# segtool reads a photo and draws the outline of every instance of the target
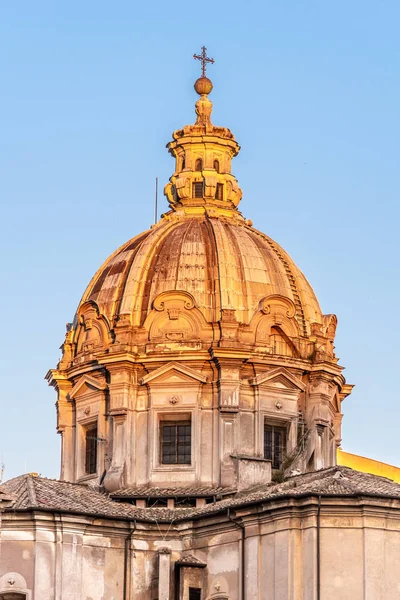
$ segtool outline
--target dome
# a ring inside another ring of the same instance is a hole
[[[157,298],[167,292],[180,292],[189,294],[191,301],[208,324],[218,323],[228,317],[243,326],[249,325],[262,307],[262,302],[269,298],[281,299],[281,309],[297,324],[289,326],[287,334],[297,338],[309,337],[318,325],[323,325],[324,321],[316,296],[303,274],[283,249],[269,237],[253,228],[251,221],[244,218],[237,208],[243,194],[231,170],[231,162],[241,149],[229,128],[215,126],[211,121],[212,103],[208,97],[213,83],[204,75],[195,82],[195,88],[200,97],[195,106],[197,118],[195,124],[185,126],[173,133],[173,141],[166,146],[176,161],[175,171],[164,191],[171,208],[151,229],[130,240],[107,259],[92,279],[81,300],[81,306],[88,302],[95,303],[99,313],[107,320],[110,328],[120,321],[134,328],[146,327],[146,320],[153,309]]]
[[[183,215],[180,219],[169,214],[150,230],[130,240],[109,257],[94,276],[84,294],[81,303],[90,301],[96,303],[100,311],[111,324],[121,315],[127,315],[131,326],[141,327],[152,309],[156,298],[165,291],[185,291],[193,297],[195,304],[209,323],[220,321],[223,310],[233,311],[237,322],[248,324],[258,310],[263,299],[272,296],[280,296],[292,302],[295,308],[295,316],[301,337],[310,335],[312,323],[322,323],[321,310],[312,288],[302,273],[289,256],[279,245],[266,235],[256,230],[244,219],[213,218]]]
[[[74,322],[68,325],[58,368],[48,372],[48,382],[57,389],[57,427],[62,436],[62,479],[100,484],[108,491],[146,486],[169,490],[172,482],[180,488],[230,489],[272,477],[272,471],[286,469],[286,457],[290,458],[291,470],[303,472],[335,464],[336,447],[340,442],[341,402],[351,389],[345,382],[333,348],[337,320],[334,315],[323,315],[311,285],[287,253],[272,239],[254,228],[238,209],[243,194],[230,167],[240,148],[230,129],[212,124],[212,103],[207,96],[212,84],[205,86],[197,86],[196,122],[174,131],[167,147],[175,162],[175,169],[163,191],[171,208],[151,228],[125,243],[110,256],[92,278],[79,304]]]

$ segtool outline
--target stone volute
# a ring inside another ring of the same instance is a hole
[[[341,401],[351,390],[342,375],[333,347],[337,321],[335,315],[323,315],[311,286],[287,253],[275,242],[257,230],[237,210],[242,194],[230,165],[240,148],[229,128],[212,125],[211,81],[205,76],[196,81],[196,122],[174,132],[172,141],[167,146],[175,161],[175,170],[164,190],[171,208],[151,229],[133,238],[111,255],[95,274],[84,293],[73,322],[68,327],[58,368],[48,372],[48,382],[57,389],[57,427],[62,436],[61,479],[101,484],[108,490],[138,486],[177,487],[241,488],[288,473],[319,469],[335,464],[341,433]]]

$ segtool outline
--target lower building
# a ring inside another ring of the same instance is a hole
[[[142,491],[142,498],[129,501],[111,498],[84,485],[46,479],[32,475],[24,475],[2,485],[2,507],[0,576],[0,599],[5,600],[45,599],[52,600],[174,600],[222,600],[353,599],[396,600],[400,594],[400,486],[387,479],[339,466],[291,477],[283,483],[260,485],[246,491],[224,495],[218,490],[198,490],[194,497],[195,490],[170,489],[167,497],[157,489]]]

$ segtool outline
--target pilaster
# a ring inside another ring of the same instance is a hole
[[[171,583],[170,579],[171,571],[171,550],[168,548],[161,548],[159,551],[159,571],[158,594],[158,600],[170,600],[171,597],[170,593]]]
[[[111,419],[110,434],[111,439],[109,444],[110,456],[110,464],[104,482],[106,489],[112,491],[124,486],[127,480],[134,481],[135,455],[134,436],[131,431],[134,426],[134,411],[136,407],[137,389],[137,379],[136,366],[129,362],[114,363],[106,364],[109,377],[108,390],[108,411]]]
[[[57,411],[57,430],[61,435],[61,467],[60,480],[74,481],[75,475],[75,405],[74,401],[69,399],[68,395],[72,388],[71,382],[67,380],[58,380],[56,385],[58,393],[58,397],[56,405]]]

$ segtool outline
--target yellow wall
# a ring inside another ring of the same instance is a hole
[[[368,458],[345,452],[338,448],[337,453],[337,464],[340,465],[349,467],[359,471],[389,478],[398,483],[400,483],[400,468]]]

